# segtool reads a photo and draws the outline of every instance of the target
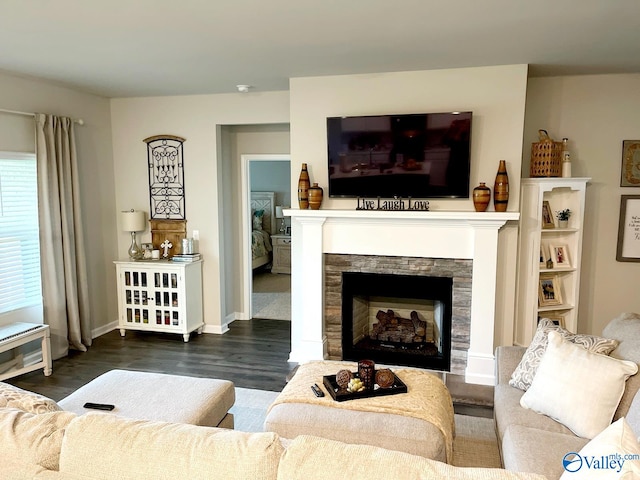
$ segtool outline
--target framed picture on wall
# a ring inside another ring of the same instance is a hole
[[[623,140],[621,176],[620,187],[636,187],[640,186],[640,140]]]
[[[616,259],[617,261],[632,262],[640,262],[640,195],[622,195],[621,200],[618,237]]]

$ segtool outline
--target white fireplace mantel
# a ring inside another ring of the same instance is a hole
[[[307,210],[287,209],[284,214],[292,217],[292,332],[290,361],[295,362],[324,359],[327,355],[323,315],[324,290],[323,285],[324,268],[323,257],[324,253],[369,255],[473,259],[471,314],[471,338],[465,377],[467,382],[492,385],[494,381],[494,362],[493,349],[498,243],[498,232],[507,221],[518,221],[519,212],[419,211],[344,210]]]

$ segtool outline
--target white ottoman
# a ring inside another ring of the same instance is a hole
[[[93,380],[59,402],[60,408],[80,415],[93,410],[82,407],[87,402],[111,404],[115,406],[111,413],[134,419],[150,420],[229,428],[234,428],[233,415],[227,412],[235,403],[235,390],[232,381],[123,370],[112,370]]]

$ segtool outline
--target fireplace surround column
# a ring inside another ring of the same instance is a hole
[[[292,268],[291,287],[292,298],[291,351],[289,361],[298,363],[314,359],[324,359],[326,355],[326,337],[324,333],[324,312],[323,295],[316,292],[323,292],[323,276],[324,272],[323,251],[323,227],[326,217],[296,217],[292,223],[292,237],[298,239],[291,244],[292,264],[303,268]]]
[[[495,298],[498,252],[498,228],[494,225],[471,221],[474,234],[473,242],[474,248],[472,285],[483,285],[483,288],[472,288],[472,309],[471,316],[470,345],[468,353],[466,381],[470,383],[494,385],[494,328],[488,329],[482,319],[495,319]],[[494,301],[486,302],[480,297],[491,294]]]

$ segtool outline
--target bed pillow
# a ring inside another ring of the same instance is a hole
[[[563,338],[560,333],[551,331],[548,335],[548,345],[530,387],[520,399],[521,406],[548,416],[564,425],[577,435],[584,438],[593,438],[605,429],[611,422],[625,388],[627,378],[637,373],[638,365],[633,362],[616,359],[608,356],[591,352]]]
[[[49,412],[54,412],[62,410],[56,402],[42,395],[19,388],[7,383],[0,382],[0,407],[13,408],[26,412],[37,414]]]
[[[252,226],[254,230],[263,230],[263,226],[264,210],[254,210],[253,215]]]
[[[640,455],[640,445],[625,419],[622,418],[612,424],[594,438],[577,453],[573,452],[565,456],[563,463],[565,471],[559,480],[604,480],[613,478],[620,479],[630,479],[640,478],[640,460],[626,460],[622,457],[629,455]],[[597,468],[591,463],[592,459],[602,459],[604,457],[608,460],[605,468]]]
[[[514,371],[509,382],[510,386],[526,391],[530,386],[536,373],[540,361],[547,347],[547,337],[549,332],[553,331],[557,332],[564,338],[573,343],[577,344],[590,351],[606,355],[610,353],[617,347],[619,342],[615,340],[591,335],[575,334],[555,324],[549,319],[544,318],[539,321],[537,329],[533,339],[531,343],[525,352],[519,364]]]

